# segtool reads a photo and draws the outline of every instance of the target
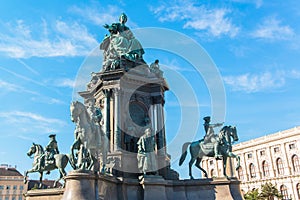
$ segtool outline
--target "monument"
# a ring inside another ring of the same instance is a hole
[[[124,13],[119,17],[119,22],[104,26],[109,32],[100,45],[103,55],[102,70],[92,73],[90,82],[87,83],[86,90],[78,93],[82,98],[82,102],[76,101],[70,105],[71,119],[75,124],[74,139],[69,157],[69,161],[74,170],[65,175],[66,185],[63,195],[58,196],[54,194],[52,199],[113,199],[218,199],[242,199],[239,189],[239,181],[224,174],[225,178],[213,179],[179,180],[179,174],[171,168],[170,162],[171,158],[167,152],[166,135],[164,119],[165,92],[170,89],[162,71],[159,66],[159,59],[155,60],[150,66],[143,59],[144,50],[141,44],[131,31],[126,25],[127,17]],[[213,133],[211,138],[192,143],[188,142],[183,145],[183,152],[180,165],[185,160],[188,145],[191,145],[190,175],[192,179],[191,168],[193,162],[197,159],[196,166],[203,170],[200,166],[201,156],[222,156],[226,166],[227,157],[231,157],[231,137],[236,140],[236,129],[226,125],[217,137]],[[28,192],[26,199],[39,199],[32,195]],[[214,143],[214,139],[219,143]]]

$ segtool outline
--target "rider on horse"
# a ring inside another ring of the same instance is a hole
[[[54,155],[59,153],[57,142],[55,136],[57,135],[53,134],[50,134],[52,135],[49,135],[50,140],[46,147],[45,148],[45,153],[41,156],[38,167],[39,169],[46,166],[46,165],[53,164],[54,164]],[[49,171],[46,173],[48,174],[51,172]]]
[[[214,145],[214,154],[216,159],[220,159],[220,157],[223,156],[219,154],[219,150],[220,140],[218,136],[214,134],[214,132],[213,128],[218,127],[223,125],[223,123],[210,124],[210,120],[211,120],[210,116],[208,116],[203,118],[203,120],[206,122],[202,125],[204,125],[205,133],[204,140],[204,144],[210,143]]]
[[[100,109],[101,108],[95,107],[95,99],[91,98],[92,99],[88,99],[87,112],[88,112],[93,123],[97,124],[95,125],[100,125],[100,123],[103,117]]]

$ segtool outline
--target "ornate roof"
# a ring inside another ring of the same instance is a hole
[[[2,167],[0,167],[0,176],[24,176],[17,170],[15,169],[17,168]]]

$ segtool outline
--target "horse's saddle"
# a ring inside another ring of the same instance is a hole
[[[214,143],[208,142],[210,143],[200,142],[200,147],[204,154],[208,155],[209,154],[214,153]]]

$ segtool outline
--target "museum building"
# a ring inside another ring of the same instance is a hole
[[[260,189],[262,185],[268,182],[276,186],[283,196],[283,199],[300,199],[300,164],[299,160],[300,152],[300,126],[293,128],[268,135],[233,145],[233,153],[240,156],[240,167],[235,173],[233,169],[234,174],[241,182],[240,186],[242,193],[245,193],[256,188]],[[219,177],[223,176],[222,165],[222,161],[206,157],[202,162],[202,166],[208,173],[210,177]],[[234,167],[236,161],[234,161]]]
[[[16,167],[12,167],[8,165],[4,164],[1,164],[0,169],[0,200],[20,200],[24,199],[23,197],[23,193],[27,191],[27,185],[23,183],[24,176],[18,171],[17,172]]]

